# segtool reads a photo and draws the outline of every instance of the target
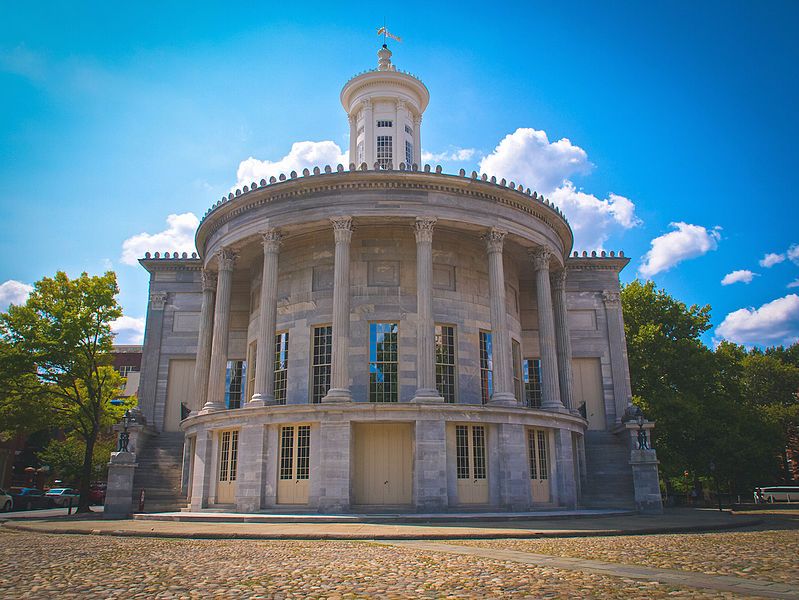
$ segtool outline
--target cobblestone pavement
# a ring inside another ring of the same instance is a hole
[[[177,540],[153,538],[59,535],[0,530],[0,597],[27,598],[221,598],[618,598],[742,598],[746,596],[665,585],[658,583],[504,561],[361,542],[308,541]]]
[[[799,530],[779,530],[694,534],[647,535],[611,537],[557,538],[534,540],[509,540],[453,541],[448,543],[496,549],[502,549],[575,558],[581,558],[667,569],[679,569],[713,575],[726,575],[792,584],[799,587]]]

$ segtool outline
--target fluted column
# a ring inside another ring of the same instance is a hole
[[[564,410],[560,395],[557,352],[553,308],[550,284],[549,265],[552,252],[544,246],[530,252],[535,273],[537,306],[541,363],[542,410]]]
[[[376,159],[376,149],[375,126],[373,115],[373,111],[371,99],[365,98],[362,103],[364,118],[364,160],[371,170]]]
[[[356,163],[357,159],[357,113],[348,115],[348,119],[350,127],[349,160],[350,163]]]
[[[260,297],[260,308],[259,325],[256,348],[256,366],[254,386],[254,393],[247,406],[256,407],[275,403],[274,390],[274,344],[276,325],[278,264],[280,243],[282,238],[279,230],[272,228],[262,233],[262,240],[264,256]]]
[[[216,273],[203,269],[202,274],[202,287],[203,293],[200,317],[198,344],[193,383],[194,387],[192,409],[193,413],[201,410],[207,400],[210,362],[214,321],[214,305],[217,282]]]
[[[436,388],[435,373],[435,325],[433,315],[433,300],[432,293],[433,283],[432,244],[433,230],[437,219],[430,217],[416,218],[415,229],[417,261],[417,388],[412,402],[444,402]]]
[[[632,402],[631,385],[629,377],[629,368],[622,310],[619,291],[609,290],[602,293],[607,321],[611,368],[616,413],[615,422],[620,423],[626,409]]]
[[[518,401],[514,394],[512,375],[512,361],[510,337],[507,325],[503,255],[503,244],[507,232],[493,228],[484,237],[488,255],[488,259],[491,325],[492,329],[492,349],[494,392],[489,402],[490,404],[517,405]]]
[[[565,286],[566,280],[566,268],[551,273],[551,279],[553,291],[553,306],[557,352],[560,394],[564,408],[574,411],[573,392],[573,376],[571,343],[568,322]]]
[[[349,358],[350,298],[349,270],[350,266],[350,245],[352,233],[352,219],[348,217],[330,218],[334,230],[335,244],[333,302],[331,377],[331,387],[322,402],[346,402],[352,400],[349,384],[348,362]]]
[[[230,303],[232,287],[233,269],[237,255],[229,248],[223,248],[217,253],[218,269],[217,287],[215,303],[212,347],[209,370],[209,378],[207,399],[202,412],[224,409],[225,382],[229,331],[230,311]]]

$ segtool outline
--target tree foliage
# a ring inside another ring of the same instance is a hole
[[[59,271],[53,278],[44,278],[37,283],[24,305],[10,307],[7,313],[0,314],[0,381],[17,381],[0,396],[0,426],[18,430],[32,430],[46,422],[49,427],[59,427],[81,440],[84,446],[79,488],[81,493],[79,510],[87,510],[94,452],[99,435],[109,425],[119,419],[124,409],[109,403],[121,393],[124,380],[111,366],[112,337],[111,322],[123,314],[115,298],[118,291],[115,273],[108,272],[101,276],[90,276],[85,273],[74,279]]]
[[[751,350],[726,342],[721,342],[715,350],[704,345],[700,338],[710,327],[710,306],[688,306],[656,287],[654,283],[636,280],[622,288],[622,297],[634,400],[657,423],[656,436],[662,475],[667,482],[688,475],[693,482],[712,473],[732,491],[742,491],[754,485],[790,477],[776,457],[783,455],[790,442],[790,434],[796,430],[799,381],[797,365],[790,360],[799,356],[795,345],[788,349]]]

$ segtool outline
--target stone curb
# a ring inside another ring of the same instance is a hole
[[[489,534],[483,533],[424,533],[390,534],[370,533],[358,534],[335,533],[303,534],[281,533],[277,534],[257,533],[174,531],[103,530],[86,527],[60,527],[45,529],[20,524],[6,520],[0,522],[4,528],[13,530],[49,534],[97,535],[127,537],[190,539],[296,540],[301,541],[324,540],[346,541],[391,540],[456,540],[565,538],[611,536],[676,534],[681,533],[696,533],[731,530],[762,524],[763,519],[749,519],[734,523],[722,524],[642,528],[633,530],[614,529],[579,531],[549,531],[531,530],[527,532],[512,531],[506,532],[495,531]]]

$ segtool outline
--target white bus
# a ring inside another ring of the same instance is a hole
[[[794,502],[799,502],[799,486],[772,486],[770,487],[763,487],[755,488],[754,493],[754,497],[755,503]]]

